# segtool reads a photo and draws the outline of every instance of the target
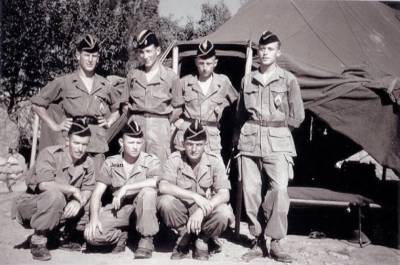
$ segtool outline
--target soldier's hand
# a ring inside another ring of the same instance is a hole
[[[206,216],[207,216],[212,212],[213,208],[213,207],[210,201],[204,197],[198,194],[196,194],[193,199],[195,202],[201,209],[205,215]]]
[[[100,234],[103,232],[101,222],[97,219],[92,219],[86,226],[84,231],[84,235],[86,239],[93,241],[95,240],[96,236],[96,230],[97,228]]]
[[[116,210],[120,209],[121,205],[121,203],[126,194],[127,190],[126,190],[125,186],[122,186],[116,193],[114,196],[112,203],[115,210]]]
[[[74,190],[71,196],[75,199],[81,204],[82,204],[83,200],[81,192],[79,189],[74,187]]]
[[[73,119],[71,118],[66,118],[53,130],[58,131],[68,131],[70,128],[72,124]]]
[[[102,115],[97,115],[99,116],[96,116],[98,124],[98,126],[108,129],[110,126],[106,118]]]
[[[199,208],[189,217],[189,219],[187,223],[187,229],[188,233],[193,233],[197,235],[201,232],[201,227],[204,217],[203,211]]]
[[[81,208],[81,204],[80,202],[76,200],[73,200],[69,202],[68,203],[64,209],[63,216],[64,218],[68,218],[75,217],[79,212]]]

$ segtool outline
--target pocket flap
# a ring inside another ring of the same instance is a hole
[[[273,85],[270,87],[271,91],[280,93],[284,93],[287,92],[287,87],[285,86]]]
[[[210,100],[216,103],[219,104],[223,103],[225,99],[221,97],[214,97],[216,98],[213,98]]]
[[[244,135],[252,135],[257,133],[258,131],[258,127],[256,126],[251,126],[251,124],[245,124],[242,129],[241,133]]]
[[[270,129],[269,127],[269,135],[272,137],[290,137],[291,135],[291,133],[289,129],[285,127],[279,128],[275,128],[271,127]]]

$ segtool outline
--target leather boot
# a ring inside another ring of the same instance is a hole
[[[280,240],[273,240],[275,239],[271,240],[270,251],[270,255],[274,260],[285,263],[290,263],[294,260],[293,259],[286,251],[285,253],[284,249],[280,246],[279,241]]]

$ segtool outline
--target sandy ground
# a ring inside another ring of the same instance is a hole
[[[243,240],[239,241],[226,238],[222,238],[224,243],[222,252],[212,256],[208,262],[197,261],[190,259],[186,259],[178,261],[171,261],[169,258],[173,245],[173,238],[169,237],[165,239],[166,244],[156,246],[156,250],[153,254],[153,258],[149,260],[134,260],[132,251],[129,247],[124,253],[118,254],[110,254],[69,252],[61,250],[51,250],[52,260],[46,262],[32,261],[29,249],[16,249],[15,246],[23,242],[33,231],[24,229],[19,224],[10,219],[12,199],[20,192],[24,190],[24,185],[19,182],[15,189],[17,191],[13,193],[7,193],[7,189],[4,183],[0,183],[0,224],[1,230],[0,245],[0,264],[13,264],[17,265],[30,264],[82,264],[105,265],[134,264],[155,264],[159,265],[163,264],[187,264],[191,265],[200,264],[219,264],[223,265],[234,264],[283,264],[274,261],[268,258],[257,258],[248,263],[241,261],[240,257],[247,251],[247,247]],[[365,264],[396,265],[400,264],[400,250],[389,248],[377,245],[371,245],[361,248],[344,240],[339,240],[331,238],[319,239],[312,239],[305,236],[289,235],[281,244],[288,250],[296,260],[291,264],[330,265]],[[248,238],[248,230],[243,222],[241,232],[243,238]]]

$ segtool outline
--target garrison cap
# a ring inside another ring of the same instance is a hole
[[[99,43],[95,36],[91,34],[86,34],[77,44],[77,49],[79,52],[84,51],[92,53],[98,52],[100,47],[99,48]]]
[[[210,41],[207,39],[200,43],[197,49],[197,57],[203,59],[207,59],[213,57],[211,56],[215,56],[215,51],[214,44]]]
[[[259,45],[266,45],[270,43],[277,42],[281,43],[280,42],[279,38],[273,33],[269,31],[264,31],[261,36],[259,40]]]
[[[89,127],[85,120],[79,119],[73,121],[70,128],[68,132],[68,136],[75,135],[82,137],[91,136],[91,132]]]
[[[153,44],[153,45],[157,47],[159,46],[159,42],[157,37],[154,32],[153,32],[149,30],[143,30],[138,34],[136,38],[135,43],[136,48],[142,49],[147,47]]]
[[[184,140],[188,140],[197,141],[205,140],[207,139],[207,135],[205,129],[200,123],[198,120],[193,120],[190,125],[186,130],[184,134]]]
[[[126,135],[130,137],[138,138],[142,138],[143,137],[143,133],[140,126],[138,124],[133,118],[132,116],[121,130],[121,136]]]

